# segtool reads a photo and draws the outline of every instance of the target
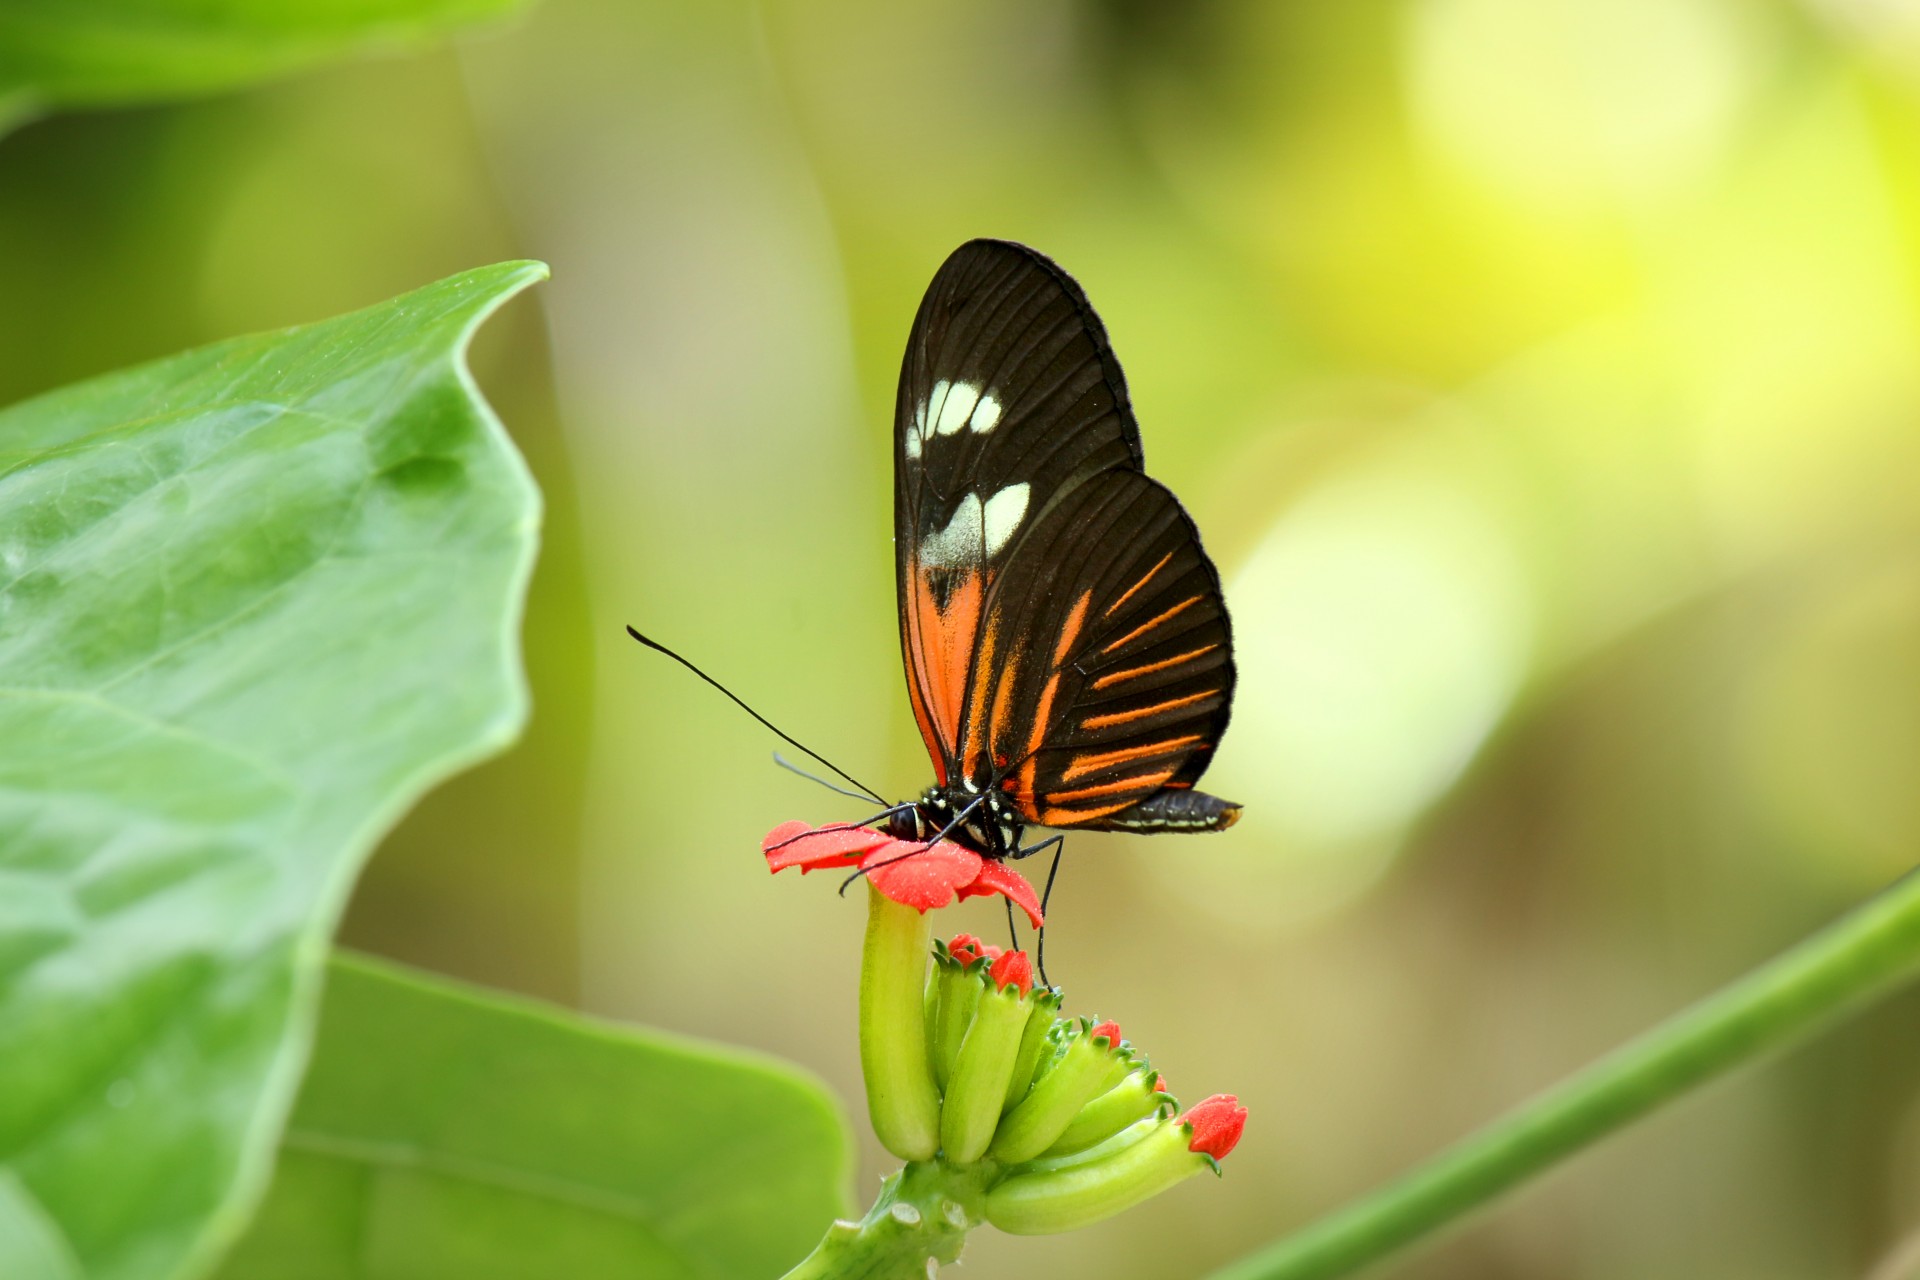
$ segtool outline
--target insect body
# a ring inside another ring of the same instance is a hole
[[[1072,278],[1045,256],[1009,241],[976,240],[960,246],[937,271],[914,320],[902,368],[895,417],[895,527],[900,634],[909,695],[937,780],[917,801],[894,809],[889,829],[900,838],[926,839],[940,833],[989,858],[1020,857],[1026,827],[1150,832],[1223,830],[1238,818],[1240,806],[1193,789],[1227,724],[1234,681],[1229,622],[1219,582],[1191,520],[1172,493],[1147,475],[1122,373],[1097,316]]]

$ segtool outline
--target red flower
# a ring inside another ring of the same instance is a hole
[[[1033,983],[1033,967],[1030,959],[1024,951],[1014,950],[1003,953],[995,959],[988,971],[989,976],[997,988],[1004,989],[1009,986],[1016,986],[1023,996],[1031,992]]]
[[[1110,1047],[1119,1045],[1122,1038],[1120,1029],[1116,1023],[1110,1020],[1095,1025],[1088,1033],[1089,1037],[1105,1037],[1108,1041]]]
[[[948,953],[964,967],[983,957],[991,961],[999,959],[1003,952],[1000,948],[984,942],[974,935],[963,933],[955,936],[948,944]]]
[[[1029,882],[1003,863],[985,858],[947,840],[936,845],[899,840],[870,828],[838,824],[814,829],[796,820],[775,828],[762,842],[771,872],[798,865],[803,871],[860,867],[877,890],[895,901],[925,911],[963,898],[1000,894],[1023,909],[1036,929],[1044,924],[1037,895]]]
[[[1222,1159],[1233,1149],[1241,1137],[1248,1114],[1247,1109],[1238,1105],[1237,1096],[1217,1093],[1205,1099],[1187,1111],[1180,1120],[1191,1129],[1190,1151]]]

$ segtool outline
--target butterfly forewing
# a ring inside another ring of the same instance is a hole
[[[1139,439],[1121,374],[1099,321],[1070,277],[1038,253],[1006,242],[973,241],[957,250],[936,275],[916,318],[903,367],[896,417],[896,532],[902,639],[912,705],[942,785],[1000,786],[1027,820],[1051,826],[1096,826],[1165,788],[1191,787],[1225,726],[1233,680],[1228,625],[1216,574],[1179,502],[1141,470]]]

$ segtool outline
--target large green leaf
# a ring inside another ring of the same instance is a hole
[[[472,329],[506,298],[545,274],[539,263],[513,263],[472,271],[364,312],[280,333],[239,339],[64,389],[0,413],[0,1277],[134,1279],[180,1274],[236,1237],[261,1189],[304,1061],[326,939],[356,870],[376,838],[433,782],[507,744],[525,719],[515,635],[536,539],[539,498],[517,455],[471,384],[461,360]]]
[[[104,105],[179,98],[241,86],[356,49],[410,47],[438,37],[458,25],[517,7],[525,0],[5,0],[0,5],[0,122],[58,107]]]
[[[833,1216],[846,1212],[847,1132],[837,1109],[818,1084],[779,1064],[734,1051],[586,1021],[558,1009],[458,987],[363,959],[343,957],[332,965],[314,1060],[285,1136],[274,1188],[254,1225],[221,1274],[227,1280],[624,1280],[772,1280],[807,1253]]]

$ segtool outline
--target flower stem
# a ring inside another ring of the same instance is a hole
[[[991,1164],[954,1166],[938,1160],[912,1163],[886,1180],[879,1198],[860,1222],[835,1221],[813,1253],[787,1273],[783,1280],[928,1280],[930,1260],[944,1264],[958,1260],[967,1232],[985,1219],[986,1184],[997,1172]]]
[[[1920,972],[1920,873],[1904,878],[1832,925],[1461,1142],[1410,1174],[1215,1274],[1213,1280],[1324,1280],[1349,1274],[1467,1215],[1600,1138],[1712,1079],[1799,1039]]]

